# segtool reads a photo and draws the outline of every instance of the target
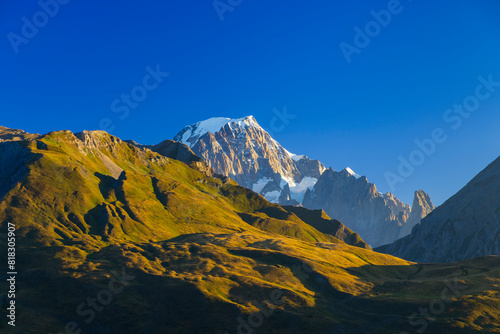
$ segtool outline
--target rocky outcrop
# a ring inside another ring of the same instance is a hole
[[[0,142],[15,141],[23,141],[32,140],[39,137],[41,136],[38,134],[31,134],[19,129],[11,129],[6,127],[0,126]]]
[[[428,194],[421,190],[415,191],[415,193],[410,215],[408,219],[401,229],[399,236],[399,238],[405,237],[411,233],[412,229],[415,225],[419,224],[422,219],[435,209],[435,208]]]
[[[198,156],[194,154],[194,152],[186,145],[170,140],[166,140],[150,148],[154,151],[163,155],[183,162],[189,165],[194,162],[204,162],[204,160]]]
[[[377,251],[394,255],[409,260],[421,262],[444,262],[455,261],[490,255],[500,255],[500,158],[498,158],[474,178],[461,190],[432,212],[414,227],[411,234],[391,244],[376,248]],[[424,204],[428,201],[422,196]]]

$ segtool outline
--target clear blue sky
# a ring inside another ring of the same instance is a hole
[[[438,205],[452,195],[500,153],[500,87],[480,104],[456,131],[443,118],[445,111],[474,93],[480,76],[500,81],[500,5],[496,0],[460,1],[402,0],[397,8],[388,1],[279,1],[221,0],[224,5],[235,4],[219,16],[211,0],[94,2],[73,0],[61,5],[53,17],[39,13],[41,8],[37,1],[4,0],[0,5],[0,84],[1,125],[41,133],[62,129],[72,130],[99,129],[101,120],[108,119],[114,135],[147,144],[173,138],[185,125],[214,116],[239,117],[252,114],[267,129],[274,116],[273,110],[286,108],[297,117],[273,136],[289,151],[318,159],[337,170],[347,166],[368,177],[382,191],[390,191],[385,172],[398,173],[399,155],[408,158],[417,147],[414,141],[430,138],[433,129],[442,128],[447,137],[405,181],[394,186],[395,194],[411,204],[414,189],[424,189]],[[349,65],[339,45],[343,42],[354,45],[355,27],[377,29],[371,11],[379,12],[389,7],[394,10],[389,24],[371,32],[370,44],[353,54]],[[161,72],[170,73],[159,85],[149,79],[147,97],[132,108],[126,118],[120,97],[133,91],[139,99],[148,66],[155,69],[158,63]],[[31,32],[23,17],[31,24],[35,20],[40,27]]]

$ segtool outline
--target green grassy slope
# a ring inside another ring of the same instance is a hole
[[[68,326],[90,333],[234,333],[246,326],[256,333],[385,333],[418,330],[410,322],[428,323],[427,332],[494,332],[499,325],[499,306],[500,260],[494,257],[480,259],[462,264],[420,265],[372,251],[360,239],[346,240],[359,248],[342,241],[349,231],[340,233],[329,217],[323,214],[269,203],[263,197],[237,185],[230,180],[214,178],[181,162],[122,141],[103,132],[86,132],[75,135],[68,131],[59,131],[21,143],[24,171],[15,182],[2,182],[7,189],[0,201],[0,232],[5,233],[7,222],[16,223],[18,244],[17,325],[15,330],[0,321],[0,331],[8,333],[61,333]],[[460,274],[462,265],[470,267],[468,276],[459,277],[461,284],[468,287],[455,295],[448,294],[443,312],[432,314],[432,321],[420,315],[412,318],[412,313],[440,298],[444,288]],[[0,160],[12,155],[7,155],[4,144],[0,143]],[[0,295],[8,289],[3,279],[0,283]],[[0,317],[5,318],[5,307],[1,308]],[[94,309],[87,303],[98,300]],[[264,305],[265,312],[260,312],[257,305]]]

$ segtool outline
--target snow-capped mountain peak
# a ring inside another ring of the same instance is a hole
[[[299,204],[302,200],[306,191],[311,189],[326,168],[318,161],[309,159],[305,156],[293,154],[285,149],[265,130],[259,125],[253,116],[235,119],[219,117],[210,119],[186,126],[174,139],[187,145],[198,155],[205,159],[211,168],[220,174],[228,176],[243,186],[252,189],[261,194],[270,201],[291,204]]]
[[[215,133],[219,131],[224,127],[229,124],[230,127],[234,126],[243,129],[247,127],[260,127],[260,126],[252,115],[241,118],[234,119],[223,117],[215,117],[186,126],[173,140],[186,144],[192,149],[200,137],[209,132],[211,133]]]

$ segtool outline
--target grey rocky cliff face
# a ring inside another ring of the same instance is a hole
[[[391,254],[408,260],[422,262],[441,262],[458,261],[482,256],[495,255],[500,255],[500,156],[469,182],[466,186],[427,216],[418,224],[414,227],[411,234],[391,244],[380,247],[376,250],[385,253]]]
[[[324,172],[312,190],[306,193],[303,203],[304,207],[312,209],[322,209],[330,216],[343,222],[348,228],[359,233],[361,237],[373,247],[379,246],[395,240],[399,237],[411,214],[411,207],[397,199],[393,194],[380,194],[375,185],[371,183],[364,177],[357,177],[345,170],[337,172],[330,168]]]
[[[312,160],[306,157],[302,157],[301,159],[296,161],[296,165],[299,171],[302,175],[306,175],[313,178],[319,179],[319,178],[326,169],[324,165],[320,162],[317,160]]]

